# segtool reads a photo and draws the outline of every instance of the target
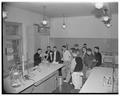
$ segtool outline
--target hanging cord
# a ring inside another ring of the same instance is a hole
[[[44,4],[43,9],[43,20],[46,20],[46,13],[45,15],[46,11],[46,6]]]

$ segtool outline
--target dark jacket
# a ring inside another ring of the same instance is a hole
[[[58,51],[56,51],[56,62],[60,62],[61,60],[60,52]],[[54,55],[55,55],[53,51],[53,61],[54,59]]]
[[[102,62],[102,58],[101,53],[94,53],[94,56],[97,62],[96,66],[100,66]]]
[[[48,61],[49,62],[53,62],[53,51],[47,51],[44,53],[48,54],[47,62]]]
[[[90,68],[94,67],[94,63],[93,60],[95,59],[93,54],[90,55],[86,54],[84,58],[84,62],[85,66],[88,66],[86,67]]]
[[[41,64],[41,59],[42,59],[38,53],[37,52],[34,56],[34,66],[39,65],[40,62]]]
[[[76,61],[76,65],[74,71],[74,72],[78,72],[82,71],[83,67],[83,65],[81,57],[76,57],[75,60]]]

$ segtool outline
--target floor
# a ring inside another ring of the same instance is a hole
[[[74,89],[74,86],[68,83],[63,82],[62,86],[58,87],[57,89],[52,92],[55,93],[77,93],[81,90],[78,90]],[[84,84],[86,79],[84,77],[83,80],[83,84]]]
[[[68,83],[63,82],[62,86],[57,88],[57,89],[52,92],[55,93],[77,93],[81,90],[75,90],[73,85],[72,85]],[[110,67],[110,68],[114,66],[113,65],[107,64],[102,64],[101,67]],[[83,85],[85,83],[86,79],[87,78],[83,78]],[[115,66],[115,68],[118,68],[118,66]],[[108,65],[109,65],[110,66],[108,66]]]

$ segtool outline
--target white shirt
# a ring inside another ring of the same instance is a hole
[[[69,51],[67,49],[63,54],[63,61],[71,61],[71,55]]]
[[[54,51],[54,58],[53,62],[56,62],[56,51]]]
[[[76,65],[75,57],[71,62],[71,71],[72,73],[74,69]]]

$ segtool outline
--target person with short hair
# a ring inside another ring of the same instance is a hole
[[[87,52],[87,48],[85,47],[83,47],[82,50],[82,58],[83,60]]]
[[[70,52],[68,51],[66,46],[64,45],[62,46],[63,52],[63,58],[62,59],[64,63],[62,63],[66,66],[64,67],[62,72],[64,73],[62,73],[63,75],[64,80],[65,78],[64,82],[68,82],[69,81],[68,77],[70,76],[69,73],[70,75],[70,70],[71,64],[70,66],[72,57]]]
[[[99,51],[99,47],[97,46],[95,47],[94,48],[94,56],[97,62],[96,66],[100,66],[102,63],[102,56],[100,52]]]
[[[34,66],[38,66],[41,62],[42,58],[42,49],[40,47],[38,50],[37,48],[37,53],[34,54]]]
[[[84,42],[83,47],[87,48],[87,44],[85,43]]]
[[[87,50],[87,52],[84,58],[84,62],[86,69],[86,77],[88,77],[90,73],[90,70],[96,65],[96,61],[94,55],[93,56],[92,51],[89,47]]]
[[[51,50],[51,46],[47,46],[47,51],[45,52],[47,56],[44,57],[48,60],[47,61],[51,63],[52,61],[53,63],[53,51]]]
[[[81,89],[82,85],[82,80],[83,72],[82,74],[83,67],[82,58],[78,56],[79,54],[79,50],[76,49],[72,51],[74,52],[72,53],[74,58],[71,63],[71,70],[72,78],[72,82],[74,86],[75,89]]]
[[[92,55],[92,50],[89,48],[88,47],[86,54],[84,58],[84,62],[87,67],[91,69],[91,67],[92,69],[94,65],[94,61],[95,59],[93,53]]]
[[[79,47],[82,47],[78,45],[80,44],[75,44],[74,47],[76,50],[79,50],[79,55],[77,56],[82,57],[82,49]]]
[[[74,48],[77,49],[79,49],[79,44],[74,44]]]
[[[53,49],[53,63],[60,63],[61,61],[61,59],[60,52],[58,51],[56,46],[54,46]]]

